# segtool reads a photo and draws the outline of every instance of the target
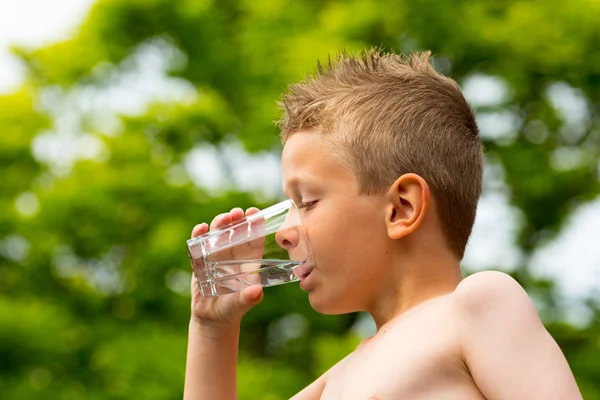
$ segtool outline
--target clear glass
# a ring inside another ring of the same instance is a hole
[[[292,200],[286,200],[226,226],[210,231],[205,234],[187,241],[188,250],[193,270],[203,297],[211,297],[240,291],[246,287],[258,284],[265,287],[300,281],[294,273],[294,268],[303,265],[313,265],[313,257],[298,209]]]

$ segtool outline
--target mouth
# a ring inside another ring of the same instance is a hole
[[[298,279],[303,280],[307,278],[313,270],[314,268],[315,267],[310,265],[304,264],[298,266],[293,269],[293,273]]]

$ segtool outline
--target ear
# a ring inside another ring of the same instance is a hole
[[[394,182],[388,191],[387,196],[389,201],[386,214],[386,224],[388,235],[391,239],[399,239],[411,233],[417,229],[423,221],[429,205],[430,199],[430,190],[425,180],[417,174],[409,173],[401,176]]]

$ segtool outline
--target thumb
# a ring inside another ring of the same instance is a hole
[[[262,301],[263,295],[262,287],[259,285],[254,285],[244,289],[238,293],[238,310],[241,314],[245,314],[250,308],[258,304]]]

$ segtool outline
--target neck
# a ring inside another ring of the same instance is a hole
[[[453,257],[441,257],[429,256],[424,261],[422,257],[419,263],[404,263],[400,268],[396,268],[396,272],[391,280],[388,276],[387,282],[383,284],[380,297],[376,298],[367,311],[372,315],[378,330],[389,321],[416,306],[428,300],[453,292],[462,279],[459,262]]]

